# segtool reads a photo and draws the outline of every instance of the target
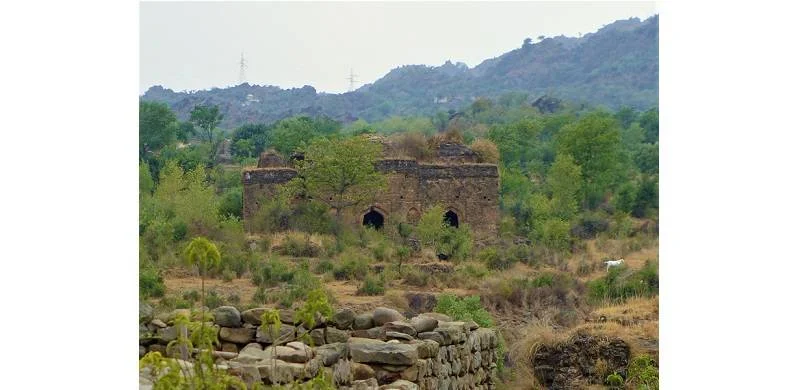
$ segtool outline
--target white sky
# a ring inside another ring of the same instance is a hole
[[[248,64],[246,81],[252,84],[265,84],[288,88],[311,85],[321,92],[341,93],[349,88],[348,77],[351,67],[361,84],[373,82],[398,66],[410,64],[440,65],[447,60],[464,62],[471,67],[520,46],[525,37],[586,34],[616,20],[632,17],[647,18],[657,12],[655,2],[557,2],[473,3],[259,3],[248,2],[212,3],[163,3],[147,2],[140,5],[140,94],[154,84],[178,91],[206,89],[238,84],[240,55],[243,51]]]

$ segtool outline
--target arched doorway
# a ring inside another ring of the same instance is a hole
[[[364,215],[362,224],[365,226],[369,226],[375,229],[381,229],[384,224],[384,218],[382,214],[373,209],[372,209]]]
[[[443,219],[444,223],[448,225],[453,227],[458,228],[459,224],[458,216],[454,211],[450,210],[444,214],[444,215]]]

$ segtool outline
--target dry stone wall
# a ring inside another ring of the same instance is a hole
[[[371,312],[357,314],[350,310],[337,311],[328,322],[319,318],[311,330],[294,321],[293,312],[281,311],[281,325],[278,333],[271,335],[261,331],[261,316],[266,308],[256,308],[240,312],[232,306],[224,306],[213,310],[214,324],[221,344],[215,353],[217,364],[248,383],[283,384],[308,381],[324,370],[339,389],[495,389],[497,336],[494,330],[480,327],[473,322],[452,321],[449,317],[435,313],[425,313],[409,319],[395,310],[381,307]],[[158,351],[167,355],[166,344],[177,338],[180,330],[172,322],[181,309],[155,317],[140,314],[140,357],[149,351]]]

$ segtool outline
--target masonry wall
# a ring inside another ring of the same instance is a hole
[[[281,330],[272,336],[261,330],[261,316],[266,309],[256,308],[240,312],[230,305],[214,309],[214,325],[221,343],[216,354],[218,366],[241,378],[250,386],[258,382],[266,384],[282,384],[308,381],[322,371],[328,374],[339,389],[495,389],[497,336],[493,329],[480,328],[472,321],[465,322],[455,321],[441,314],[427,313],[408,319],[393,309],[377,308],[372,312],[357,314],[349,310],[338,311],[329,321],[320,319],[310,330],[295,321],[292,311],[281,311]],[[140,318],[140,357],[150,350],[170,355],[165,346],[177,337],[179,329],[170,322],[182,311],[177,310],[154,318]],[[304,333],[310,336],[306,342],[298,341]],[[140,382],[149,380],[146,375],[140,374]]]
[[[493,164],[467,163],[445,164],[427,164],[405,159],[383,159],[376,164],[376,168],[387,175],[387,189],[378,194],[359,209],[352,210],[345,217],[350,223],[361,224],[363,215],[372,210],[379,212],[384,218],[384,224],[389,225],[403,221],[415,223],[421,214],[431,206],[438,204],[458,215],[460,224],[469,224],[477,240],[489,239],[497,236],[499,221],[499,174],[497,166]],[[244,219],[252,218],[258,208],[258,199],[273,195],[277,186],[286,182],[297,174],[292,168],[257,168],[248,170],[243,173],[244,196]]]

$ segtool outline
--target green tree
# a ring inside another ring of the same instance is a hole
[[[221,262],[221,255],[215,244],[204,237],[195,237],[186,247],[184,251],[184,258],[187,264],[197,266],[201,279],[201,324],[199,330],[201,336],[205,334],[205,318],[206,296],[204,286],[204,282],[208,272],[220,266]]]
[[[569,219],[577,212],[578,208],[577,197],[581,187],[581,168],[576,164],[570,155],[558,154],[554,163],[551,167],[547,179],[548,186],[552,194],[552,205],[555,215],[565,219]]]
[[[374,165],[381,151],[381,146],[362,137],[354,137],[345,139],[329,140],[324,138],[316,140],[307,148],[305,156],[305,163],[301,165],[298,176],[293,181],[304,180],[306,189],[312,197],[326,204],[335,211],[337,222],[341,222],[341,216],[342,210],[359,205],[371,198],[386,186],[385,176],[376,170]]]
[[[176,140],[176,135],[178,128],[177,118],[174,113],[167,105],[163,103],[140,101],[139,106],[139,154],[141,159],[146,159],[150,153],[156,152],[166,146],[173,144]]]
[[[144,162],[145,161],[140,161],[139,168],[139,191],[140,195],[150,195],[154,189],[155,185],[151,175],[149,165]]]
[[[219,111],[219,107],[215,105],[198,105],[194,107],[190,113],[190,121],[195,125],[201,129],[202,135],[203,138],[210,143],[213,143],[214,131],[223,118],[223,116]]]
[[[279,152],[287,157],[297,150],[305,147],[316,138],[320,136],[316,130],[312,119],[307,117],[295,117],[282,120],[277,124],[272,137],[272,146]]]
[[[557,136],[558,153],[571,155],[580,167],[583,178],[582,200],[588,207],[595,207],[602,199],[606,192],[612,188],[621,173],[620,169],[621,143],[619,126],[615,118],[605,112],[593,112],[583,117],[575,123],[565,126]]]
[[[641,126],[644,130],[645,136],[645,142],[654,143],[658,141],[659,135],[659,114],[658,109],[659,108],[655,107],[643,113],[640,118],[639,122]]]

